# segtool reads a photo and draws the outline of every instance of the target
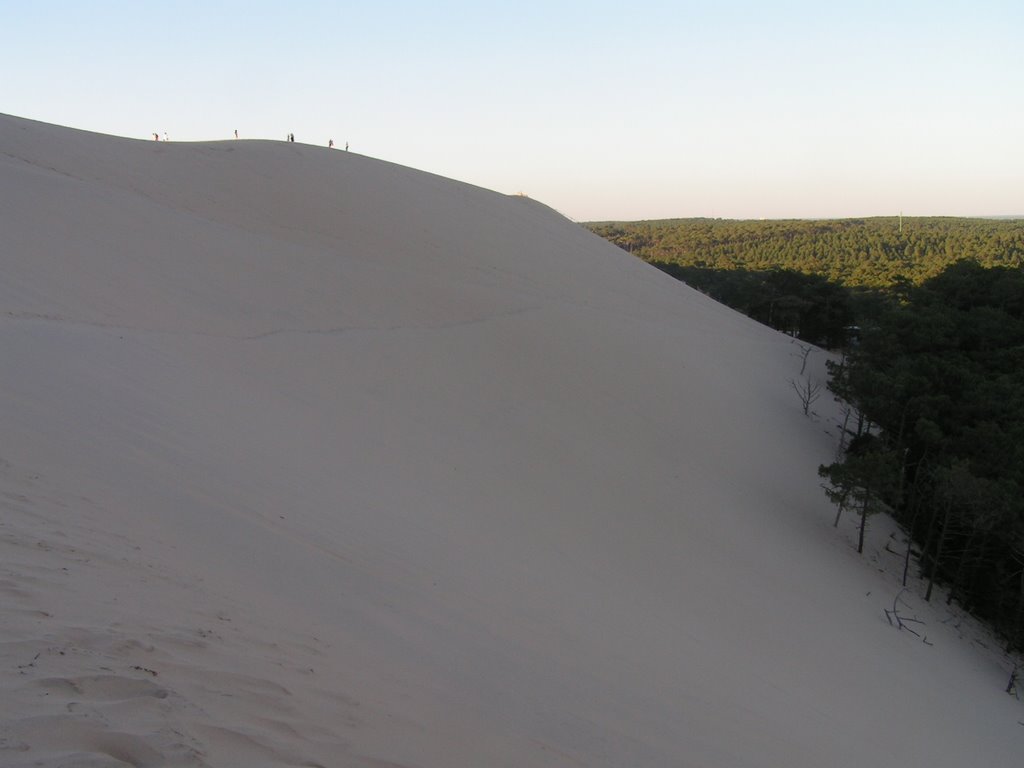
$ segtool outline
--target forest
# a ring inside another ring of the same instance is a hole
[[[1024,261],[1024,219],[995,219],[939,217],[878,217],[861,219],[819,220],[763,220],[682,219],[632,222],[591,222],[583,226],[646,261],[715,270],[743,270],[750,271],[791,270],[852,288],[887,288],[902,282],[918,284],[960,259],[972,259],[984,266],[1021,266]]]
[[[837,506],[836,523],[844,512],[858,515],[861,537],[871,514],[889,511],[908,535],[904,559],[904,585],[913,566],[925,580],[925,599],[932,600],[936,582],[945,586],[947,598],[991,623],[1011,650],[1024,651],[1024,249],[1024,220],[879,218],[865,220],[760,222],[704,220],[590,224],[593,230],[693,286],[771,326],[840,352],[840,362],[830,363],[829,390],[849,406],[842,459],[819,469],[828,496]]]

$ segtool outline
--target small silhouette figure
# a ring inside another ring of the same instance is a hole
[[[236,128],[234,131],[234,138],[237,139],[238,139],[238,131]]]
[[[329,139],[329,145],[328,143],[329,148],[333,148],[334,146],[334,144],[333,139]]]
[[[345,147],[345,148],[346,153],[349,149],[349,144],[350,143],[346,142]]]
[[[153,136],[154,141],[159,141],[159,137],[158,133],[155,133],[154,131]]]

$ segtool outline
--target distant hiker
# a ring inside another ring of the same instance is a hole
[[[159,141],[159,137],[158,133],[155,133],[154,131],[153,136],[154,141]]]
[[[238,139],[238,131],[236,128],[234,131],[234,138],[237,139]]]
[[[350,143],[346,142],[345,147],[345,151],[347,152],[349,148],[349,144]]]
[[[294,142],[295,140],[294,135],[293,133],[289,133],[288,136],[288,141],[290,142]]]
[[[333,148],[334,146],[334,144],[333,139],[329,139],[329,148]]]

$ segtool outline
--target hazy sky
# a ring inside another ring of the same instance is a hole
[[[1024,215],[1024,1],[948,2],[601,2],[499,2],[316,2],[312,0],[124,2],[0,0],[0,112],[117,135],[145,138],[157,130],[175,140],[227,139],[237,128],[242,138],[295,139],[325,146],[329,138],[358,152],[509,193],[521,191],[578,220],[711,216],[735,218],[888,215]]]

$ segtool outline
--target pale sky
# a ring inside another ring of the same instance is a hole
[[[114,2],[0,0],[0,112],[142,140],[157,132],[174,140],[258,138],[351,145],[350,150],[508,193],[523,192],[576,220],[688,217],[758,218],[893,215],[1019,215],[1024,206],[1024,1],[942,2],[630,2],[403,2],[231,1]]]

